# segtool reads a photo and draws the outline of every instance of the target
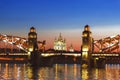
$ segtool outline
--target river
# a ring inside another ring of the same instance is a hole
[[[5,63],[1,63],[0,66],[0,80],[120,80],[120,64],[107,64],[106,63],[105,68],[100,69],[96,68],[88,69],[90,70],[86,69],[82,69],[80,64],[54,64],[53,66],[49,67],[31,67],[27,64],[21,64]]]

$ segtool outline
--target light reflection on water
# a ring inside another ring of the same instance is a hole
[[[0,80],[120,80],[120,64],[107,64],[104,69],[99,69],[95,68],[91,69],[81,69],[81,65],[79,64],[56,64],[51,67],[34,67],[34,68],[29,66],[26,64],[15,64],[5,63],[1,63],[0,66]]]

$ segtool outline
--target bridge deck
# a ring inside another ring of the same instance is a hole
[[[81,53],[40,53],[42,57],[43,56],[45,57],[48,56],[60,55],[73,56],[81,56]],[[110,56],[117,57],[118,56],[119,58],[120,54],[120,53],[93,53],[92,55],[93,57],[98,56],[98,57],[101,56],[109,57]],[[4,53],[0,53],[0,56],[7,56],[5,55],[14,56],[28,56],[28,54],[26,53],[10,53],[8,54]]]

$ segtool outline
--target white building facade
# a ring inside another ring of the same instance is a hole
[[[55,39],[54,44],[54,50],[60,51],[63,50],[61,51],[66,51],[67,50],[66,45],[66,40],[62,38],[61,33],[58,38],[59,39]]]

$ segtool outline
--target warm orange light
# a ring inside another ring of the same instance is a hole
[[[88,48],[82,48],[82,51],[88,51]]]
[[[29,48],[29,51],[32,52],[33,50],[33,48]]]
[[[28,55],[30,55],[30,52],[28,52]]]
[[[35,29],[30,29],[30,32],[35,32]]]
[[[87,37],[87,34],[83,34],[83,37]]]
[[[82,52],[82,57],[86,58],[84,59],[88,58],[88,52]]]

